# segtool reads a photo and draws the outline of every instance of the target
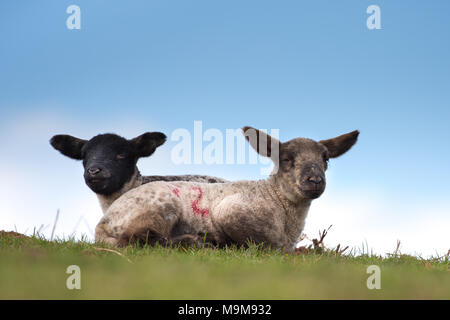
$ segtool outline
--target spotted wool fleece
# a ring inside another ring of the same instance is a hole
[[[110,195],[105,195],[97,194],[103,214],[105,214],[113,202],[121,196],[130,190],[140,186],[147,183],[157,181],[187,181],[207,183],[223,183],[228,181],[220,178],[204,175],[194,175],[152,176],[141,176],[138,169],[136,167],[134,174],[126,184],[118,191]]]
[[[251,241],[292,252],[304,227],[305,221],[312,200],[317,198],[324,192],[326,183],[325,176],[329,158],[335,158],[346,152],[356,143],[359,131],[355,131],[330,139],[317,142],[307,138],[298,138],[282,143],[263,132],[256,130],[256,139],[246,137],[252,147],[261,155],[270,157],[275,164],[274,170],[267,180],[230,182],[226,183],[174,182],[151,182],[132,189],[113,202],[96,228],[96,240],[119,246],[124,246],[132,242],[159,243],[178,243],[201,244],[202,241],[221,246],[228,244],[244,245]],[[247,133],[256,129],[244,127],[243,132]],[[264,146],[260,141],[270,141]],[[272,150],[272,144],[279,147]]]
[[[205,240],[216,245],[234,244],[245,245],[248,240],[269,245],[276,248],[282,248],[287,251],[292,251],[303,228],[311,200],[303,199],[294,204],[281,196],[278,190],[279,186],[274,176],[267,180],[234,182],[215,184],[188,182],[154,182],[142,185],[128,192],[114,202],[96,227],[96,241],[103,242],[116,246],[125,246],[134,240],[144,239],[149,242],[178,242],[199,243]]]

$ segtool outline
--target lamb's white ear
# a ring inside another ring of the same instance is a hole
[[[272,137],[266,133],[257,129],[247,126],[242,128],[243,133],[245,137],[251,146],[256,152],[262,156],[273,158],[277,158],[279,154],[279,150],[280,142],[278,139]]]

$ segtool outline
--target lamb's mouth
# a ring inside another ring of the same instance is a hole
[[[94,191],[100,191],[106,189],[108,186],[108,179],[98,178],[93,178],[91,179],[87,179],[86,184]]]
[[[99,178],[89,178],[91,179],[87,179],[87,183],[90,184],[96,185],[105,184],[107,181],[107,179]]]
[[[324,190],[322,189],[302,189],[304,190],[300,190],[303,196],[304,196],[309,199],[315,199],[319,197],[320,197]]]

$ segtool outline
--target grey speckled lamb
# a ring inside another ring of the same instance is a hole
[[[191,182],[152,182],[131,190],[114,202],[96,227],[96,241],[108,243],[117,246],[124,246],[134,242],[161,243],[180,243],[201,244],[205,240],[209,243],[221,246],[228,244],[245,245],[249,240],[276,248],[281,248],[288,252],[293,251],[296,243],[304,227],[305,220],[312,200],[319,197],[325,189],[325,175],[328,159],[337,157],[349,150],[356,143],[359,132],[355,131],[332,139],[317,142],[304,138],[298,138],[282,143],[262,132],[246,126],[243,130],[251,146],[261,155],[270,157],[276,165],[269,179],[256,181],[242,181],[217,184],[210,184]],[[256,135],[256,139],[248,138]],[[268,141],[261,145],[260,141]]]

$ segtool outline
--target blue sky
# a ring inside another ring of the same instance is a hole
[[[334,222],[336,241],[342,239],[356,245],[366,240],[375,251],[388,250],[390,243],[399,237],[405,244],[405,250],[432,253],[448,249],[450,236],[440,234],[440,247],[426,235],[419,244],[418,233],[433,236],[450,227],[449,213],[450,173],[448,167],[450,130],[448,124],[450,117],[450,2],[446,1],[243,1],[89,1],[42,1],[1,1],[0,7],[0,120],[2,191],[5,219],[0,229],[6,229],[15,224],[19,231],[50,224],[58,207],[62,213],[58,231],[67,233],[83,214],[93,228],[101,213],[95,198],[83,183],[81,164],[62,157],[49,147],[48,140],[53,134],[67,133],[87,138],[102,132],[115,132],[130,138],[146,131],[161,131],[169,135],[177,128],[193,129],[194,120],[202,120],[204,128],[228,129],[249,125],[260,128],[279,128],[281,141],[302,136],[320,140],[356,129],[361,130],[360,141],[348,154],[330,164],[328,190],[313,204],[309,218],[312,234]],[[139,166],[144,174],[206,173],[233,179],[260,179],[259,166],[193,165],[178,166],[168,162],[174,142],[168,141],[151,159],[141,160]],[[381,7],[381,30],[368,30],[366,7],[375,3]],[[81,7],[81,30],[68,30],[66,9],[71,3]]]

